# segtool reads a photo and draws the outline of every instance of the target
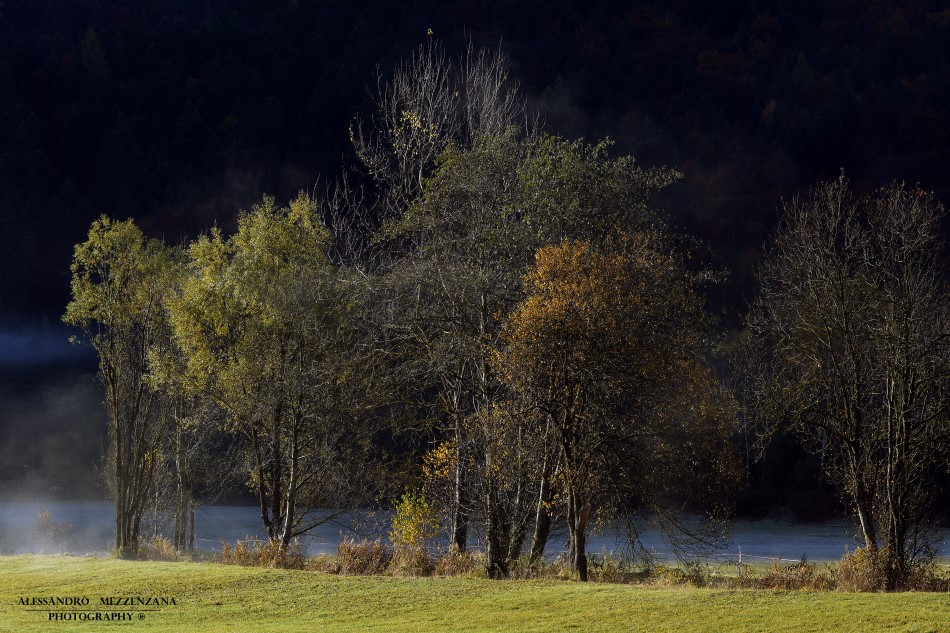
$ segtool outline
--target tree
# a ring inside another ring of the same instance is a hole
[[[652,196],[677,180],[681,174],[667,167],[642,169],[632,156],[610,157],[611,140],[606,139],[594,144],[565,140],[555,136],[541,135],[530,141],[530,148],[519,167],[519,199],[512,206],[526,227],[522,232],[531,237],[525,242],[521,270],[525,271],[535,250],[546,244],[555,244],[564,239],[587,240],[597,244],[604,243],[619,232],[652,228],[663,231],[663,220],[650,204]],[[558,451],[552,450],[553,423],[543,418],[535,421],[534,432],[539,435],[540,465],[531,559],[537,563],[542,557],[554,517],[556,488],[555,479],[563,478]]]
[[[405,248],[415,250],[419,233],[402,222],[421,198],[427,179],[434,174],[438,157],[451,147],[464,151],[502,136],[521,125],[525,107],[516,83],[509,79],[507,62],[500,53],[477,49],[470,43],[459,60],[450,60],[437,40],[430,38],[411,58],[400,64],[388,82],[379,77],[375,113],[368,127],[358,118],[350,128],[350,137],[357,155],[377,186],[377,198],[370,213],[365,209],[347,213],[348,217],[376,215],[364,224],[378,227],[380,220],[395,222],[401,228],[385,230],[385,252],[398,258]],[[449,407],[443,410],[450,419],[458,455],[455,461],[452,542],[460,551],[466,548],[469,510],[465,491],[467,454],[462,421],[471,408],[472,389],[463,394],[462,383],[478,362],[477,353],[459,361],[456,355],[437,364],[447,371],[433,372],[420,368],[406,350],[425,348],[424,355],[434,358],[435,349],[411,332],[419,333],[423,329],[405,323],[404,315],[399,316],[403,322],[395,327],[397,340],[402,340],[402,373],[421,374],[441,384],[440,402]],[[388,287],[405,287],[406,277],[401,273],[389,278],[396,282]],[[420,316],[410,305],[408,314]]]
[[[905,579],[913,562],[925,553],[924,529],[934,490],[927,484],[948,454],[948,299],[940,260],[943,207],[928,193],[894,184],[864,198],[854,195],[843,175],[836,180],[819,184],[806,199],[797,199],[784,206],[784,216],[759,276],[761,291],[747,318],[749,333],[746,378],[748,407],[751,420],[758,423],[763,442],[781,425],[800,434],[812,448],[822,453],[826,473],[849,501],[866,547],[881,556],[887,571],[886,588],[896,587]]]
[[[503,382],[551,424],[559,448],[571,550],[571,565],[582,581],[587,579],[586,530],[598,509],[626,519],[637,505],[661,512],[672,496],[701,495],[736,477],[728,439],[733,420],[730,398],[719,389],[715,378],[702,364],[705,345],[701,304],[680,261],[665,251],[657,234],[640,234],[615,240],[602,250],[583,240],[540,248],[526,278],[527,296],[508,317],[494,364]]]
[[[403,365],[404,370],[414,365],[424,377],[423,384],[436,385],[435,417],[443,421],[437,433],[450,435],[457,454],[453,460],[454,497],[452,505],[452,543],[464,552],[473,500],[469,496],[470,482],[467,475],[472,458],[469,418],[491,409],[497,384],[488,367],[487,353],[500,328],[498,316],[516,302],[520,291],[519,272],[526,261],[522,227],[506,210],[518,196],[517,167],[527,147],[511,133],[483,139],[468,152],[453,146],[442,155],[437,173],[426,183],[425,193],[397,220],[384,225],[385,236],[410,246],[407,252],[386,269],[387,278],[398,295],[414,299],[394,325],[405,332],[408,363]]]
[[[191,388],[187,380],[187,368],[178,346],[173,343],[150,355],[153,381],[162,394],[169,417],[169,427],[161,451],[162,458],[157,467],[154,512],[170,514],[172,522],[172,543],[176,551],[189,552],[194,549],[196,536],[196,511],[200,502],[211,503],[236,487],[242,479],[233,437],[222,422],[223,413],[217,403]],[[173,290],[168,296],[171,300],[177,293]],[[157,533],[161,526],[157,521],[155,528]]]
[[[226,241],[217,230],[190,245],[190,273],[183,282],[180,296],[169,303],[175,336],[185,360],[187,381],[193,391],[213,400],[227,414],[228,427],[244,438],[247,453],[249,485],[257,497],[266,535],[281,547],[329,518],[313,514],[320,507],[342,507],[358,502],[364,464],[360,457],[368,448],[365,410],[373,403],[368,386],[374,363],[359,347],[359,285],[328,260],[329,234],[321,223],[315,202],[302,193],[286,208],[278,208],[271,198],[241,216],[237,233]]]
[[[507,62],[500,53],[474,47],[470,42],[464,54],[457,62],[449,59],[438,41],[430,37],[411,57],[400,64],[389,81],[378,80],[375,115],[368,127],[358,118],[350,127],[350,139],[359,158],[380,189],[384,217],[399,217],[422,193],[425,179],[431,175],[440,154],[452,143],[464,148],[472,148],[478,140],[501,135],[513,127],[520,127],[525,108],[517,83],[510,80]]]
[[[384,224],[382,236],[403,251],[384,271],[391,282],[402,289],[396,295],[413,298],[400,325],[415,352],[408,354],[438,389],[438,404],[456,450],[453,544],[464,549],[467,517],[477,510],[484,523],[491,575],[504,575],[508,560],[520,555],[523,530],[517,528],[531,503],[536,504],[534,546],[535,558],[540,557],[549,532],[552,488],[550,481],[556,470],[556,455],[543,456],[548,441],[525,442],[542,453],[530,456],[520,453],[521,476],[537,478],[533,483],[496,475],[498,469],[490,464],[505,459],[498,436],[525,437],[529,426],[511,430],[498,425],[499,420],[511,419],[511,406],[497,407],[506,397],[487,359],[498,342],[503,318],[524,296],[522,277],[536,249],[549,241],[571,236],[600,240],[622,227],[637,227],[659,221],[647,205],[648,196],[676,178],[677,173],[664,169],[640,169],[631,157],[611,158],[608,141],[593,145],[545,136],[521,136],[513,129],[503,135],[481,138],[470,149],[451,144],[441,155],[419,198],[400,216]]]
[[[154,487],[156,468],[169,424],[166,403],[153,383],[149,355],[170,341],[162,301],[170,289],[174,268],[165,246],[155,241],[147,241],[132,221],[117,222],[103,215],[91,225],[87,241],[76,246],[72,264],[72,298],[63,317],[64,322],[81,327],[87,341],[99,354],[99,375],[104,385],[109,420],[108,483],[115,504],[116,548],[124,558],[137,555],[142,517]]]
[[[406,304],[393,328],[402,332],[402,373],[418,377],[417,398],[434,403],[436,443],[448,437],[455,450],[451,541],[457,549],[465,549],[470,516],[477,512],[484,521],[490,575],[505,575],[508,559],[520,555],[528,506],[537,503],[534,550],[540,558],[551,522],[550,478],[554,475],[556,459],[529,459],[521,452],[519,464],[540,463],[537,473],[526,467],[517,478],[496,476],[506,452],[499,437],[526,437],[527,425],[519,431],[499,426],[499,420],[512,418],[509,406],[497,407],[500,385],[487,359],[501,332],[501,319],[522,297],[522,275],[539,245],[568,236],[600,239],[621,227],[638,226],[655,217],[646,205],[650,195],[679,176],[669,169],[640,169],[631,157],[609,158],[609,141],[593,145],[537,135],[523,118],[525,109],[502,56],[469,47],[457,65],[447,59],[439,46],[431,42],[398,69],[390,84],[380,83],[377,114],[369,132],[358,123],[350,130],[356,151],[380,188],[383,224],[373,240],[390,252],[379,272]],[[544,451],[544,441],[519,445]]]

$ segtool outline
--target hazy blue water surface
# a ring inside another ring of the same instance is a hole
[[[31,552],[104,553],[111,550],[114,531],[114,513],[111,503],[106,501],[0,501],[0,553],[6,554]],[[772,520],[751,522],[741,521],[734,525],[726,548],[716,551],[714,559],[736,558],[740,547],[744,559],[753,560],[757,557],[793,560],[827,561],[839,559],[846,549],[854,549],[858,544],[853,526],[843,523],[811,524],[793,524]],[[196,547],[203,552],[219,550],[222,542],[233,543],[238,540],[261,538],[263,532],[258,508],[243,506],[207,506],[198,509],[196,517]],[[300,540],[308,554],[332,553],[343,537],[384,539],[389,518],[387,513],[372,514],[363,512],[341,516],[314,529]],[[588,547],[589,552],[619,551],[624,543],[616,531],[591,535]],[[658,530],[650,529],[640,536],[643,545],[663,558],[671,558],[671,552]],[[38,515],[47,510],[58,532],[51,537],[38,528]],[[546,550],[553,556],[562,550],[565,538],[563,533],[554,533]],[[950,529],[940,533],[944,539],[939,551],[941,558],[950,558]]]

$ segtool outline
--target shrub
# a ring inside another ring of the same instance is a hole
[[[299,541],[295,540],[287,548],[282,548],[279,541],[272,540],[266,541],[248,540],[250,541],[238,541],[233,548],[226,543],[222,543],[221,562],[227,564],[294,569],[305,569],[308,564]]]
[[[434,563],[427,550],[428,543],[437,535],[436,528],[437,524],[435,513],[422,494],[405,491],[396,506],[389,535],[393,545],[391,568],[394,573],[401,575],[429,575],[434,569]]]
[[[661,565],[652,570],[651,575],[659,584],[675,586],[678,585],[686,585],[696,587],[705,587],[709,583],[710,577],[709,567],[692,561],[681,566],[669,566]]]
[[[393,554],[391,549],[378,541],[371,542],[364,539],[358,542],[351,539],[344,539],[337,548],[336,563],[336,573],[347,575],[371,575],[384,573],[392,562]]]
[[[558,567],[563,564],[558,562],[546,563],[542,561],[532,562],[528,556],[522,556],[517,559],[509,560],[509,578],[514,579],[531,579],[556,578]]]
[[[877,550],[866,547],[861,547],[851,552],[846,552],[837,567],[837,589],[844,591],[852,591],[863,592],[880,591],[885,587],[886,573],[884,558]]]
[[[642,579],[645,575],[636,571],[626,559],[611,552],[604,551],[598,555],[591,555],[589,559],[589,579],[594,582],[615,583],[627,583]]]
[[[485,558],[484,554],[458,550],[452,546],[447,553],[435,562],[434,574],[438,576],[452,576],[485,577]]]
[[[140,543],[138,555],[140,559],[144,560],[165,561],[179,561],[185,558],[181,553],[177,551],[171,541],[162,535],[156,535],[151,538],[147,539]]]
[[[39,542],[39,549],[43,551],[52,550],[60,550],[67,548],[69,537],[74,533],[74,527],[71,523],[54,521],[51,514],[48,510],[44,510],[37,515],[37,520],[34,529],[35,540]]]
[[[340,568],[337,560],[337,556],[326,553],[322,553],[309,559],[306,569],[310,571],[314,571],[331,574],[340,574]]]
[[[424,576],[431,575],[435,569],[435,562],[427,551],[423,549],[394,548],[392,558],[390,564],[390,570],[394,575],[409,576]]]
[[[836,585],[835,575],[831,570],[820,571],[813,565],[804,560],[793,565],[781,566],[774,562],[761,578],[754,578],[751,587],[765,589],[792,590],[811,590],[826,591],[834,589]]]
[[[946,567],[942,570],[932,561],[914,566],[911,570],[907,583],[909,589],[916,591],[950,592],[950,566]]]

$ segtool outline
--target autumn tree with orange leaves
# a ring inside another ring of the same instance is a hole
[[[727,440],[734,427],[734,404],[702,361],[707,346],[702,304],[681,259],[670,253],[659,234],[639,234],[614,240],[601,250],[587,241],[566,241],[539,249],[534,266],[526,276],[527,298],[510,314],[494,364],[501,380],[531,408],[553,425],[561,454],[563,490],[568,524],[571,566],[581,580],[587,580],[586,531],[595,515],[626,519],[635,514],[676,521],[669,509],[674,498],[680,508],[697,499],[710,499],[740,475]]]

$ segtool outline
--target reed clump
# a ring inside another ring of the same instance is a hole
[[[392,563],[393,555],[392,548],[385,545],[379,541],[344,539],[338,547],[335,559],[336,567],[335,573],[343,575],[378,575],[386,573]]]
[[[247,540],[236,542],[234,546],[222,542],[220,561],[225,564],[302,570],[308,568],[308,559],[305,555],[299,541],[293,541],[284,548],[279,541],[267,541]]]

